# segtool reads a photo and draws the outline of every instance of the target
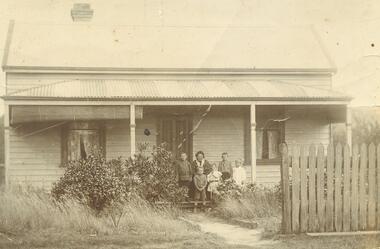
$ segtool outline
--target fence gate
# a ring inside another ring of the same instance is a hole
[[[359,147],[354,145],[351,153],[348,145],[343,146],[339,144],[335,147],[329,144],[326,151],[323,145],[315,146],[296,146],[292,147],[282,146],[281,180],[283,199],[282,229],[284,233],[315,232],[336,232],[349,231],[380,230],[380,145],[376,147],[373,143],[368,146],[364,144]]]

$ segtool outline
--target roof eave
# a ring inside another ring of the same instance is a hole
[[[249,74],[320,74],[334,74],[338,70],[335,68],[132,68],[110,67],[82,67],[42,66],[22,66],[8,65],[4,64],[2,69],[6,72],[13,73],[84,73],[117,74]]]
[[[64,97],[48,97],[18,96],[14,96],[6,95],[1,97],[1,99],[6,100],[12,100],[43,101],[47,101],[51,100],[56,101],[227,101],[225,102],[232,101],[306,101],[319,101],[323,102],[330,101],[341,101],[349,103],[353,98],[348,96],[336,97],[218,97],[206,98],[208,97],[200,98],[178,98],[156,97],[130,97],[104,98],[98,97],[100,98]]]
[[[10,47],[13,34],[14,26],[15,23],[14,20],[10,20],[9,22],[7,34],[5,44],[4,51],[3,55],[2,64],[3,71],[7,71],[5,69],[8,62],[8,58],[9,52]]]

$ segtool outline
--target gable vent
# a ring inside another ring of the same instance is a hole
[[[71,8],[71,15],[74,22],[79,21],[89,21],[92,19],[94,11],[91,8],[90,4],[86,3],[75,3],[73,6],[72,10]]]

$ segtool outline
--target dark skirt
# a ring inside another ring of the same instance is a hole
[[[221,175],[222,179],[222,180],[226,180],[231,178],[231,174],[228,172],[222,172],[222,177]]]

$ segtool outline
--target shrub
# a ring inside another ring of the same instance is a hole
[[[164,146],[159,146],[155,147],[150,157],[146,156],[146,145],[142,145],[140,148],[140,153],[135,156],[136,157],[128,160],[129,165],[132,165],[133,172],[135,172],[137,177],[139,180],[138,192],[141,197],[149,202],[162,201],[177,202],[183,200],[186,194],[186,188],[180,187],[176,178],[174,166],[174,159],[171,153],[164,148]]]
[[[73,161],[69,163],[64,174],[58,182],[53,186],[52,193],[53,197],[58,200],[69,199],[74,199],[98,211],[115,207],[129,200],[132,194],[137,195],[150,202],[161,201],[165,201],[176,202],[182,200],[185,195],[185,189],[180,187],[177,182],[173,165],[173,158],[170,152],[159,146],[155,148],[151,156],[146,156],[146,146],[141,146],[139,153],[134,157],[124,161],[122,158],[106,161],[102,153],[94,153],[84,160]]]
[[[129,197],[136,185],[133,176],[129,171],[128,166],[121,158],[109,161],[105,160],[101,153],[94,153],[85,160],[79,160],[68,163],[65,173],[57,183],[52,187],[52,194],[54,198],[58,200],[69,199],[74,199],[96,210],[100,211],[116,202],[123,202]]]
[[[227,180],[222,181],[218,187],[219,196],[218,197],[219,200],[228,199],[239,199],[242,195],[243,188],[235,183],[235,181],[231,179],[227,179]]]

